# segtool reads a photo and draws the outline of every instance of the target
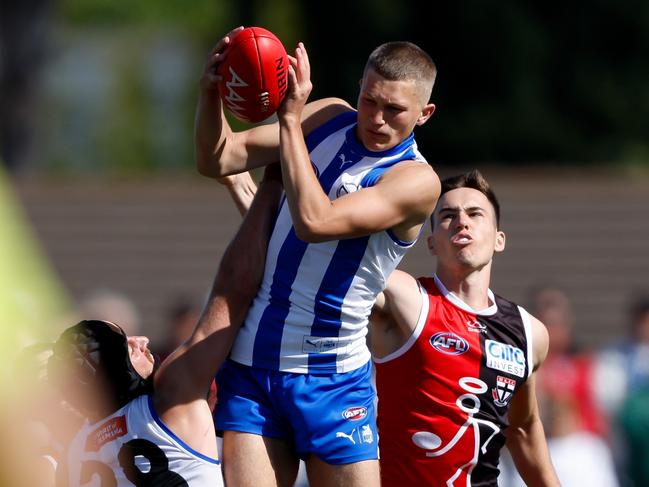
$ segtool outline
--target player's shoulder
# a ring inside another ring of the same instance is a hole
[[[441,192],[441,184],[440,179],[435,170],[428,163],[414,160],[407,160],[397,163],[385,172],[379,183],[388,184],[392,186],[397,186],[402,190],[399,192],[409,200],[412,199],[419,204],[423,204],[427,214],[432,212]]]
[[[530,322],[532,340],[532,344],[534,367],[535,371],[543,363],[547,356],[549,349],[549,335],[546,327],[544,323],[534,316],[528,313]]]
[[[307,135],[314,130],[327,122],[340,115],[347,112],[353,112],[356,110],[347,102],[339,98],[329,97],[331,98],[324,98],[313,101],[307,104],[304,109],[302,119],[303,132]]]
[[[439,177],[434,169],[431,165],[424,161],[412,159],[407,159],[399,162],[386,171],[386,175],[390,175],[393,177],[412,177],[416,175],[417,178],[424,178],[421,182],[423,184],[432,184],[439,185],[440,181]]]
[[[394,296],[405,293],[415,294],[420,295],[419,288],[419,280],[407,272],[397,269],[395,269],[389,276],[386,282],[386,286],[383,292],[387,295]]]

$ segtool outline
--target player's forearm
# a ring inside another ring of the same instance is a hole
[[[227,138],[231,135],[231,130],[223,112],[220,97],[217,90],[202,87],[199,93],[199,98],[195,118],[194,140],[195,144],[195,156],[198,170],[202,174],[209,177],[219,177],[224,174],[223,163],[224,150]]]
[[[267,248],[282,193],[282,186],[280,180],[261,181],[261,183],[239,230],[223,255],[212,293],[213,294],[232,295],[233,299],[242,295],[253,297],[256,293],[263,274]]]
[[[203,397],[211,380],[229,352],[232,343],[244,319],[250,304],[256,293],[263,273],[268,240],[273,227],[282,189],[280,181],[266,181],[261,184],[256,196],[241,226],[223,256],[209,296],[197,325],[191,337],[176,350],[162,365],[156,375],[156,389],[159,393],[159,405],[167,407]]]
[[[559,487],[560,483],[553,468],[542,424],[539,418],[535,416],[526,424],[512,429],[509,433],[507,444],[517,469],[522,478],[529,487]]]
[[[331,202],[322,189],[311,164],[309,154],[305,144],[302,129],[298,119],[280,119],[280,154],[284,187],[295,230],[299,238],[306,241],[321,241],[320,224],[327,218],[327,212],[331,210]]]
[[[282,187],[279,181],[266,181],[261,184],[240,228],[223,255],[210,295],[196,329],[190,340],[190,344],[206,340],[213,342],[209,347],[212,362],[211,366],[207,366],[209,377],[216,372],[227,355],[234,339],[247,313],[249,307],[258,290],[262,278],[268,242],[275,221],[276,213],[282,192]]]
[[[252,179],[249,172],[239,174],[225,177],[220,179],[220,182],[225,185],[241,216],[245,216],[251,205],[257,190],[257,187],[255,183]]]

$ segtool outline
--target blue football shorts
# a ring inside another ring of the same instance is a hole
[[[300,458],[306,460],[311,453],[328,464],[339,465],[378,459],[378,442],[374,401],[375,391],[371,381],[371,362],[351,372],[323,375],[291,373],[251,367],[227,360],[217,375],[218,403],[214,414],[217,429],[249,433],[288,441],[293,444]]]

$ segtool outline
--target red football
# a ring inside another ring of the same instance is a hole
[[[253,123],[261,121],[275,113],[286,93],[288,68],[289,64],[286,51],[280,40],[268,30],[258,27],[248,27],[234,35],[224,53],[225,57],[219,65],[218,72],[222,79],[219,85],[220,94],[224,104],[231,113],[240,120]]]

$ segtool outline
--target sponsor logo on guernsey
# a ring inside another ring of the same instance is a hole
[[[341,153],[340,155],[339,153],[339,158],[341,161],[341,165],[340,163],[339,169],[341,169],[346,165],[352,164],[354,161],[353,159],[347,160],[345,156],[345,154]]]
[[[358,190],[360,188],[355,183],[347,182],[343,182],[338,188],[336,191],[336,196],[339,197],[352,193]]]
[[[526,361],[523,351],[516,347],[511,345],[492,340],[485,340],[485,348],[487,363],[487,367],[511,374],[520,377],[524,377]]]
[[[342,417],[347,420],[352,421],[358,421],[364,419],[367,415],[367,407],[357,406],[348,408],[342,412]]]
[[[304,336],[302,349],[303,353],[336,353],[336,349],[338,340],[335,338],[328,337],[324,337]]]
[[[492,394],[493,400],[495,405],[502,407],[507,406],[510,400],[515,389],[516,384],[516,380],[498,375],[496,383],[496,387],[492,389]]]
[[[468,331],[479,333],[486,333],[487,331],[487,326],[477,320],[468,320],[467,319],[466,324]]]
[[[465,353],[469,348],[468,342],[463,338],[451,332],[439,332],[431,337],[429,341],[432,347],[439,352],[450,355],[457,355]]]
[[[128,431],[125,416],[120,416],[111,419],[101,425],[91,433],[88,436],[86,441],[85,450],[89,452],[98,452],[102,446],[122,436],[126,435]]]

